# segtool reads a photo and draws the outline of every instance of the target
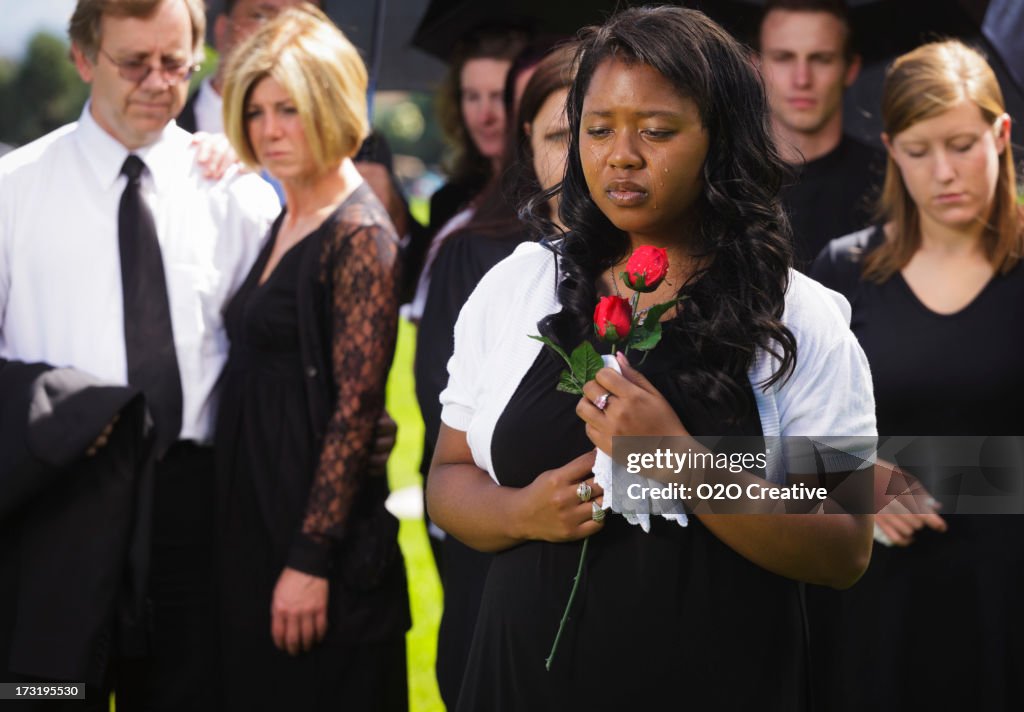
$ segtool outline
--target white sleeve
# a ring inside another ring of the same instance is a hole
[[[817,468],[814,459],[820,459],[827,471],[835,472],[859,469],[873,462],[877,435],[873,386],[868,361],[859,343],[849,327],[850,309],[844,297],[800,275],[795,275],[787,301],[787,323],[797,340],[796,365],[790,377],[778,386],[777,401],[780,436],[808,439],[783,442],[787,472],[814,472]]]
[[[797,365],[789,380],[780,390],[780,409],[781,435],[786,436],[814,436],[876,435],[876,426],[873,387],[867,358],[852,332],[848,331],[828,349],[818,353],[801,351],[798,344]]]
[[[493,392],[494,381],[501,382],[509,375],[494,370],[493,349],[498,348],[503,334],[521,322],[523,306],[519,300],[526,291],[522,285],[534,283],[531,277],[551,254],[533,242],[520,244],[515,251],[488,271],[482,278],[462,308],[454,328],[454,351],[448,363],[449,382],[439,397],[442,406],[441,421],[450,427],[466,432],[480,404],[479,399],[484,391]],[[524,327],[521,335],[524,343],[530,327]]]
[[[540,345],[527,337],[537,329],[537,320],[557,307],[555,296],[544,289],[545,280],[553,277],[554,259],[550,251],[535,242],[523,242],[516,250],[486,273],[462,308],[454,328],[454,352],[448,363],[449,383],[440,395],[442,423],[467,433],[475,418],[496,416],[495,403],[504,403],[521,376],[517,369],[533,362]],[[489,450],[490,431],[484,426],[486,443],[479,443],[480,448]]]
[[[785,446],[787,472],[813,472],[816,468],[813,456],[816,452],[827,472],[841,472],[861,469],[873,463],[877,434],[872,380],[867,359],[853,333],[848,330],[827,349],[801,353],[799,346],[797,367],[789,380],[780,390],[779,411],[782,436],[802,436],[808,439],[813,448]]]

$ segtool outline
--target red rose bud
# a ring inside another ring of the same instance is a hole
[[[610,342],[618,342],[626,339],[630,333],[632,317],[632,310],[627,300],[618,296],[605,296],[600,299],[595,309],[594,316],[595,331],[600,339]]]
[[[666,249],[645,245],[638,248],[633,252],[626,266],[626,271],[622,273],[622,278],[631,289],[638,292],[650,292],[656,289],[666,276],[669,264]]]

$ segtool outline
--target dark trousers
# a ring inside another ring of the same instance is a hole
[[[117,665],[115,687],[118,712],[166,711],[197,712],[216,709],[219,698],[217,663],[218,657],[213,577],[215,478],[213,449],[182,441],[172,447],[155,468],[152,553],[149,591],[153,624],[151,654],[144,659],[120,660]]]

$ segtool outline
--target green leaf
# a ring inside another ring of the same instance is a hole
[[[593,379],[598,371],[604,366],[603,360],[594,347],[588,340],[581,344],[572,352],[571,359],[571,369],[576,378],[583,384]]]
[[[561,372],[560,378],[555,390],[576,395],[582,395],[582,389],[570,372],[566,370]]]
[[[529,338],[539,341],[556,351],[570,368],[572,368],[572,363],[569,357],[563,349],[550,338],[538,335],[528,335]]]
[[[655,305],[649,308],[644,315],[644,326],[653,323],[659,323],[662,315],[667,311],[678,304],[682,300],[670,300],[670,301]]]
[[[655,321],[652,328],[644,327],[638,340],[630,344],[630,348],[640,351],[648,351],[654,348],[659,342],[662,336],[662,326],[660,321]]]

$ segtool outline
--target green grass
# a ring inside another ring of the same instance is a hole
[[[434,671],[438,625],[442,606],[441,588],[426,533],[424,522],[420,520],[402,520],[399,536],[399,542],[405,558],[413,623],[407,637],[408,680],[411,712],[443,712],[444,706],[440,699]],[[396,353],[387,388],[387,409],[398,424],[397,443],[389,461],[389,481],[392,491],[409,486],[422,484],[419,468],[422,447],[423,425],[415,396],[412,369],[415,344],[415,327],[404,320],[400,323]]]

